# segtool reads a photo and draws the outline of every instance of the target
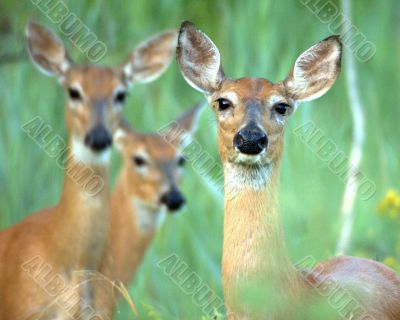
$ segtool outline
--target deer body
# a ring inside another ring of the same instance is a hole
[[[88,274],[80,272],[87,270],[95,272],[99,270],[108,238],[110,223],[109,215],[110,205],[108,182],[108,171],[113,134],[119,126],[121,111],[129,84],[133,82],[146,82],[154,79],[164,71],[170,62],[176,41],[176,32],[170,31],[159,35],[140,45],[130,59],[119,68],[74,65],[61,40],[41,25],[34,23],[29,23],[26,29],[28,51],[35,65],[46,74],[56,77],[67,92],[68,98],[65,110],[65,118],[68,134],[68,153],[65,167],[66,171],[61,199],[55,207],[38,212],[0,233],[0,320],[17,319],[94,319],[98,316],[91,307],[95,287],[92,281],[88,281]],[[92,177],[96,180],[87,180]]]
[[[109,213],[108,208],[109,196],[107,188],[103,188],[97,196],[89,196],[85,190],[67,176],[65,180],[62,199],[56,207],[43,210],[32,215],[4,232],[0,236],[0,253],[3,261],[11,263],[7,265],[1,263],[1,304],[0,319],[20,319],[29,318],[36,319],[61,317],[59,319],[66,319],[75,314],[85,313],[90,320],[90,309],[85,310],[78,298],[72,298],[60,305],[56,303],[56,299],[62,291],[69,295],[90,297],[92,293],[90,288],[78,284],[86,280],[82,274],[74,273],[74,271],[98,269],[102,256],[108,230]],[[93,169],[99,177],[107,182],[109,169],[100,167],[88,167],[78,164],[76,169]],[[59,277],[58,284],[42,280],[47,274],[48,278]],[[46,285],[51,286],[53,283],[59,288],[48,289],[48,293],[43,295]],[[29,264],[37,261],[36,265]]]
[[[316,269],[298,271],[292,264],[288,256],[279,213],[279,168],[283,150],[283,140],[285,124],[299,102],[316,99],[328,91],[340,73],[341,47],[340,39],[334,36],[321,41],[300,55],[285,80],[274,84],[264,79],[252,78],[230,79],[225,76],[222,66],[219,51],[213,42],[190,22],[183,22],[178,40],[177,60],[183,76],[191,86],[205,94],[216,115],[218,126],[218,148],[224,168],[225,179],[224,232],[222,268],[223,285],[228,319],[309,319],[299,314],[300,306],[309,306],[318,296],[318,286],[333,287],[337,285],[351,293],[361,308],[344,315],[349,319],[369,319],[400,320],[400,278],[396,273],[385,266],[372,260],[349,257],[337,257],[321,263]],[[266,300],[262,306],[253,306],[244,300],[254,288],[264,289],[261,294]],[[332,309],[332,319],[343,318],[336,310]]]
[[[115,136],[115,142],[123,157],[123,165],[111,201],[111,225],[109,246],[105,253],[101,271],[108,279],[120,281],[127,287],[136,274],[137,270],[161,223],[166,213],[171,213],[181,208],[185,201],[179,187],[183,172],[184,159],[181,153],[181,145],[188,135],[192,135],[197,117],[203,105],[199,104],[185,113],[166,129],[166,134],[162,135],[154,133],[141,134],[134,131],[126,125],[122,125]],[[96,305],[96,310],[100,310],[105,319],[111,318],[115,308],[116,300],[113,294],[117,291],[105,282]],[[172,135],[174,139],[169,139]]]

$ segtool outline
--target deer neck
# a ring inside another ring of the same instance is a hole
[[[113,193],[111,203],[111,247],[115,273],[114,277],[119,279],[126,283],[130,282],[142,260],[146,251],[154,237],[156,231],[161,219],[165,214],[160,206],[153,206],[147,205],[139,200],[139,196],[134,191],[132,183],[129,178],[129,173],[125,170],[132,170],[128,168],[122,170]]]
[[[275,163],[262,168],[251,168],[227,162],[224,166],[225,178],[224,221],[224,232],[222,270],[224,289],[227,301],[233,304],[238,291],[238,287],[252,281],[263,282],[268,285],[286,290],[290,287],[298,287],[296,271],[289,259],[285,242],[279,211],[279,163]]]
[[[101,258],[107,238],[109,227],[109,199],[108,178],[110,150],[97,154],[88,149],[82,144],[76,140],[70,139],[68,151],[68,155],[64,163],[65,171],[63,190],[61,198],[57,207],[53,230],[55,238],[59,239],[63,239],[72,245],[68,246],[73,252],[73,256],[78,256],[76,263],[78,268],[96,269]]]

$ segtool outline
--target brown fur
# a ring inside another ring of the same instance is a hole
[[[111,221],[110,246],[105,254],[101,271],[105,276],[113,281],[119,280],[127,287],[134,277],[143,258],[157,231],[157,224],[150,224],[146,229],[139,225],[137,209],[133,203],[133,199],[137,199],[155,211],[146,213],[153,215],[150,219],[157,220],[163,207],[159,200],[170,183],[180,185],[183,171],[179,164],[179,160],[182,156],[180,152],[181,131],[175,135],[173,141],[166,141],[164,137],[154,133],[142,134],[132,131],[125,123],[121,128],[123,132],[117,139],[116,143],[119,147],[123,158],[123,165],[111,201]],[[112,289],[109,283],[103,283],[100,288],[100,292],[96,304],[96,310],[99,310],[105,319],[111,318],[115,308],[116,299],[119,295],[115,295],[116,291]],[[168,128],[170,135],[176,130],[186,130],[190,135],[196,123],[196,118],[203,105],[199,104],[185,113]],[[140,155],[144,152],[149,156],[148,173],[140,173],[133,160],[136,155]],[[172,174],[172,181],[168,181],[170,178]]]
[[[295,66],[284,81],[274,84],[265,79],[245,78],[236,80],[228,79],[220,75],[221,65],[219,52],[215,45],[190,22],[184,22],[181,28],[178,42],[177,59],[183,75],[192,86],[206,95],[216,114],[218,126],[218,146],[225,172],[225,209],[222,272],[224,292],[228,310],[228,319],[296,319],[300,316],[296,312],[300,303],[307,306],[318,294],[314,285],[320,280],[326,285],[330,284],[326,276],[334,278],[340,286],[352,292],[370,316],[364,319],[400,320],[400,278],[392,270],[372,260],[349,257],[334,258],[321,263],[322,272],[306,271],[299,272],[293,266],[288,257],[280,219],[278,195],[279,185],[279,166],[283,150],[284,126],[296,103],[317,98],[329,90],[340,73],[341,45],[339,37],[330,37],[307,50],[296,61]],[[233,137],[244,126],[248,124],[250,119],[265,132],[268,138],[267,150],[255,156],[243,155],[233,147]],[[275,302],[286,301],[282,306],[265,306],[263,311],[255,311],[243,301],[246,293],[243,286],[252,284],[273,290]],[[275,108],[280,102],[290,106],[284,116],[279,115]],[[229,107],[220,109],[220,98],[229,101]],[[340,318],[338,312],[333,310],[335,318]],[[200,75],[193,78],[197,71]]]
[[[81,97],[78,101],[69,98],[65,111],[65,116],[69,139],[69,153],[66,167],[69,173],[65,176],[63,190],[60,201],[54,208],[46,209],[31,215],[19,223],[5,230],[0,233],[0,320],[17,319],[68,319],[72,316],[90,319],[90,314],[83,315],[84,303],[80,301],[71,299],[63,304],[57,304],[56,299],[63,291],[48,291],[55,282],[49,282],[50,278],[56,276],[62,284],[61,289],[68,287],[68,294],[75,294],[88,304],[92,298],[93,287],[91,282],[81,284],[87,278],[76,272],[83,270],[99,270],[108,234],[109,224],[108,161],[104,154],[100,156],[84,146],[84,138],[88,131],[100,124],[112,135],[118,126],[122,105],[115,102],[116,90],[127,90],[129,71],[97,66],[79,66],[73,64],[61,41],[47,29],[37,23],[29,23],[26,30],[28,51],[33,61],[40,70],[49,75],[56,76],[66,90],[76,87]],[[92,196],[86,192],[85,185],[81,185],[72,178],[82,170],[90,170],[105,184],[98,194]],[[30,275],[22,266],[35,257],[40,260]],[[158,76],[165,66],[154,68],[155,73],[146,73],[141,79]],[[151,50],[139,58],[147,61],[154,52]],[[171,61],[172,51],[169,47],[170,54],[165,54],[166,65]],[[81,145],[81,154],[76,154],[76,143]],[[153,48],[157,38],[152,38]],[[169,41],[174,43],[174,38]]]

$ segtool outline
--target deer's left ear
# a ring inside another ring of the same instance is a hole
[[[206,101],[202,101],[184,113],[178,118],[174,121],[165,126],[158,131],[161,135],[171,143],[175,144],[177,146],[185,145],[191,140],[197,128],[198,123],[200,114],[206,105]]]
[[[300,55],[296,61],[293,69],[283,82],[290,97],[299,102],[312,100],[318,98],[327,92],[334,84],[340,72],[341,64],[342,45],[339,36],[331,36],[315,45]]]
[[[167,68],[170,64],[174,55],[177,42],[177,38],[178,34],[176,30],[169,30],[160,33],[141,43],[121,66],[126,78],[129,83],[145,83],[153,81],[159,77]]]
[[[72,64],[72,61],[63,43],[55,34],[45,27],[35,22],[29,22],[26,27],[25,31],[27,50],[33,62],[38,69],[45,74],[51,76],[55,76],[59,78],[62,78]]]

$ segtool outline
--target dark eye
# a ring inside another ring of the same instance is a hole
[[[291,107],[289,104],[285,103],[280,103],[276,104],[273,108],[278,114],[282,115],[286,115],[288,111]]]
[[[74,88],[69,88],[68,90],[69,96],[72,100],[79,101],[77,100],[82,100],[82,97],[79,91],[80,90],[78,90]]]
[[[232,105],[230,101],[226,99],[222,98],[219,98],[217,101],[219,110],[222,111],[229,109],[229,108],[233,106]]]
[[[114,100],[115,98],[115,103],[123,104],[125,102],[126,96],[126,92],[118,92],[115,97]]]
[[[143,157],[139,156],[135,156],[133,157],[133,161],[138,167],[142,167],[142,166],[146,165],[146,161]]]
[[[187,160],[183,157],[179,157],[178,162],[178,166],[183,167],[185,165],[186,161]]]

